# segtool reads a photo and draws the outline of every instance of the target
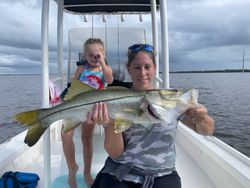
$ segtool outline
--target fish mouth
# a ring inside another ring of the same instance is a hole
[[[149,105],[147,106],[149,114],[156,118],[156,119],[160,119],[155,112],[151,105]]]

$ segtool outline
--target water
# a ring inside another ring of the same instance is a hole
[[[249,85],[250,81],[250,73],[196,73],[194,74],[170,74],[170,83],[171,87],[180,88],[198,88],[200,93],[199,101],[206,106],[210,114],[215,120],[215,131],[213,135],[225,142],[249,157],[250,157],[250,121],[250,89]],[[40,88],[41,82],[39,75],[1,75],[0,78],[1,93],[0,102],[0,144],[13,136],[26,129],[27,128],[13,122],[12,117],[16,113],[29,110],[40,107],[41,92]]]
[[[29,110],[40,107],[40,103],[41,93],[39,88],[42,84],[38,75],[27,75],[29,76],[23,75],[0,75],[0,85],[1,89],[0,100],[0,143],[4,142],[21,131],[25,130],[25,127],[18,125],[12,120],[12,116],[19,112]]]
[[[198,74],[174,74],[170,75],[170,84],[172,87],[189,88],[193,87],[198,88],[200,93],[199,102],[203,104],[207,107],[209,114],[214,118],[215,122],[215,131],[213,135],[220,139],[241,152],[250,157],[250,111],[250,73],[200,73]]]

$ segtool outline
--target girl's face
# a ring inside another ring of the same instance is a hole
[[[89,65],[94,67],[99,66],[98,60],[101,58],[104,59],[104,52],[103,47],[99,44],[89,44],[87,48],[86,53],[85,52],[86,59]]]
[[[150,55],[142,51],[141,51],[137,53],[135,59],[132,61],[127,65],[128,73],[130,74],[133,85],[133,89],[140,90],[154,89],[154,79],[156,70],[156,66],[150,56]]]

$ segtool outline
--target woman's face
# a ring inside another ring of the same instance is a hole
[[[154,80],[156,68],[156,66],[151,58],[149,54],[142,51],[141,51],[137,53],[135,59],[132,61],[127,65],[128,73],[130,74],[133,85],[133,89],[140,90],[154,89]]]

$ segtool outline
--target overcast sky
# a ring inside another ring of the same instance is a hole
[[[170,71],[185,70],[208,70],[238,68],[242,67],[243,50],[245,50],[245,67],[250,69],[250,18],[249,14],[250,0],[168,0],[168,7],[169,36],[170,58]],[[1,25],[0,30],[0,73],[40,73],[41,57],[40,47],[41,45],[41,0],[0,0],[0,21]],[[64,51],[65,63],[67,62],[68,54],[68,30],[72,28],[81,27],[91,27],[91,16],[86,24],[81,16],[71,15],[64,12]],[[57,10],[54,2],[51,0],[49,33],[50,41],[50,69],[52,73],[55,69],[56,63],[56,20]],[[125,16],[125,22],[119,23],[119,27],[130,27],[134,26],[147,28],[145,29],[149,34],[149,26],[150,16],[143,16],[144,22],[140,23],[137,17]],[[107,27],[117,27],[117,17],[107,16]],[[101,16],[94,16],[94,26],[99,27],[104,27]],[[121,39],[126,41],[131,38],[131,34],[125,35]],[[152,43],[148,33],[147,33],[147,42]]]

